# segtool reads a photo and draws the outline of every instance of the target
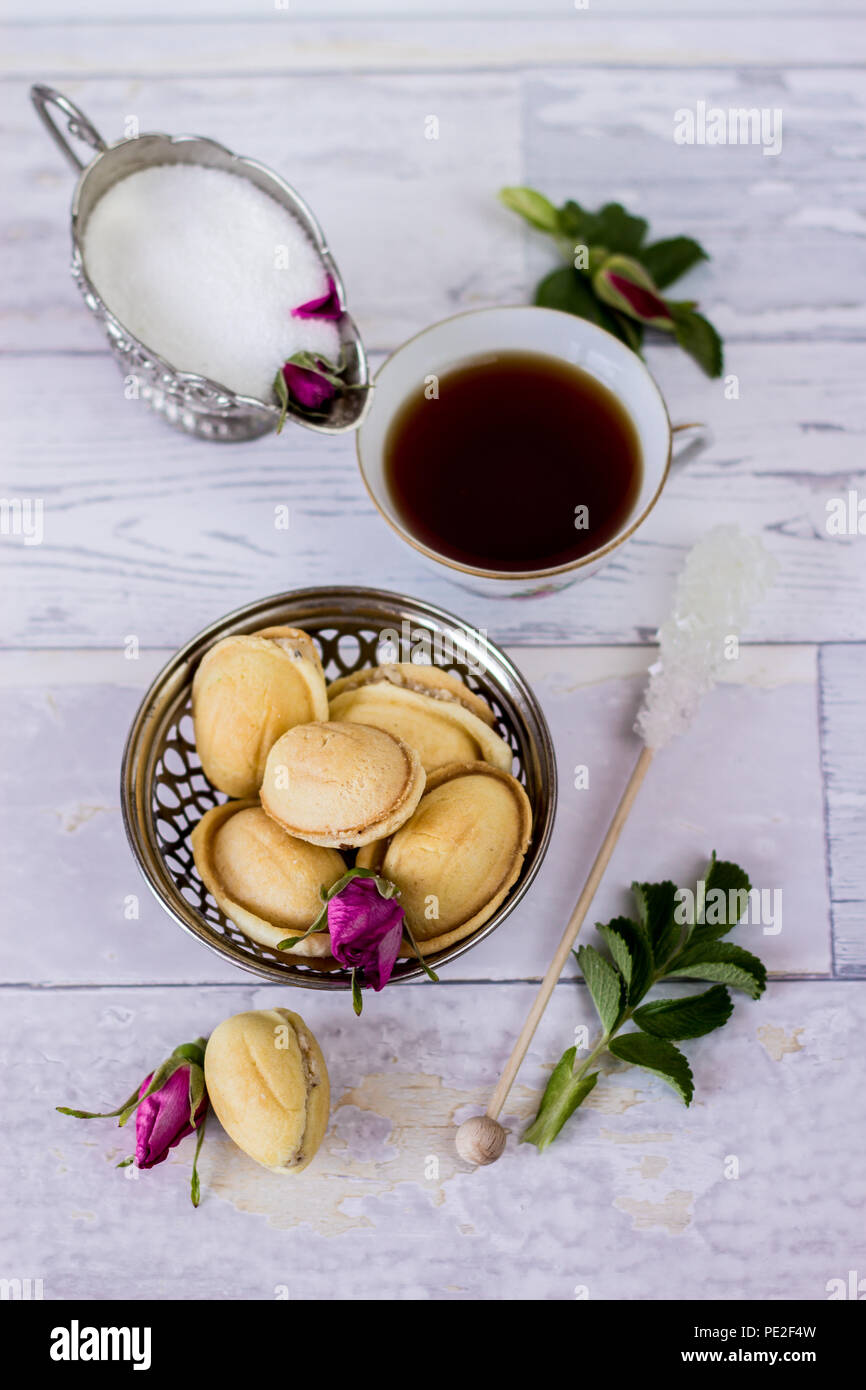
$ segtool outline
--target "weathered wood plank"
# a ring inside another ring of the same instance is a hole
[[[729,364],[740,380],[740,399],[726,401],[721,383],[708,381],[678,352],[652,349],[650,357],[675,418],[708,420],[717,438],[709,454],[671,476],[665,495],[639,533],[597,576],[563,593],[530,601],[488,600],[432,570],[380,520],[367,498],[348,439],[326,440],[297,427],[257,443],[219,448],[188,440],[124,397],[122,377],[107,357],[49,356],[8,360],[0,384],[5,422],[0,496],[44,499],[44,540],[36,546],[15,535],[0,536],[0,565],[7,579],[0,595],[0,639],[4,645],[115,646],[130,631],[147,647],[179,643],[219,614],[263,594],[311,583],[370,583],[419,595],[454,610],[502,641],[628,642],[648,637],[665,617],[675,576],[690,545],[706,527],[724,521],[761,533],[780,566],[777,583],[750,623],[750,639],[778,641],[852,640],[866,636],[866,587],[861,536],[827,534],[827,504],[862,480],[862,347],[841,353],[834,344],[743,344],[732,347]],[[275,529],[275,507],[290,507],[290,529]]]
[[[835,946],[835,963],[838,974],[860,974],[866,971],[866,892],[864,888],[864,859],[866,855],[866,721],[864,717],[864,696],[866,692],[866,646],[841,646],[824,649],[820,660],[822,748],[827,807],[829,871]]]
[[[138,17],[131,23],[60,24],[36,27],[9,25],[2,34],[0,76],[43,73],[67,79],[89,73],[108,75],[251,73],[384,70],[400,71],[557,65],[654,67],[757,64],[774,67],[793,64],[842,66],[862,61],[866,48],[863,27],[854,15],[787,15],[782,23],[755,12],[679,16],[669,24],[658,14],[597,13],[591,5],[584,10],[570,9],[558,16],[485,19],[455,17],[390,20],[340,18],[292,20],[288,12],[259,12],[256,23],[245,19],[207,25],[184,19],[166,26],[163,16]]]
[[[118,138],[131,118],[147,129],[202,133],[273,166],[293,183],[314,208],[340,264],[352,308],[370,348],[389,348],[431,321],[461,309],[523,299],[524,251],[520,234],[494,200],[498,187],[521,178],[521,102],[518,78],[510,75],[443,75],[437,78],[375,77],[244,79],[163,82],[91,81],[67,87],[108,139]],[[95,348],[101,342],[69,278],[69,206],[73,185],[71,173],[37,121],[24,84],[0,90],[15,152],[14,193],[0,217],[10,269],[0,289],[0,346],[8,349]],[[437,140],[424,136],[429,114],[439,121]]]
[[[827,1181],[863,1136],[864,1090],[850,1083],[862,1056],[866,989],[857,982],[773,985],[760,1003],[740,1000],[722,1033],[684,1044],[695,1074],[697,1098],[687,1112],[660,1080],[617,1063],[545,1155],[515,1142],[536,1104],[550,1065],[592,1015],[586,992],[567,985],[557,989],[506,1110],[512,1136],[503,1160],[488,1170],[466,1170],[452,1150],[455,1124],[483,1107],[532,995],[528,986],[416,987],[375,996],[359,1021],[346,1012],[346,997],[306,997],[300,1007],[324,1048],[332,1083],[332,1123],[315,1161],[297,1180],[257,1169],[211,1122],[201,1157],[202,1207],[189,1204],[190,1143],[186,1140],[159,1169],[139,1174],[115,1168],[131,1141],[109,1121],[82,1122],[54,1114],[55,1104],[115,1104],[173,1046],[243,1009],[287,1004],[285,993],[242,985],[218,989],[4,992],[6,1106],[16,1117],[16,1144],[4,1146],[1,1162],[6,1205],[5,1267],[9,1275],[44,1279],[44,1297],[273,1299],[295,1293],[300,1269],[306,1299],[354,1298],[448,1300],[641,1299],[663,1290],[668,1298],[825,1299],[829,1279],[845,1278],[860,1256],[850,1213],[865,1197],[862,1165],[846,1163],[844,1182]]]
[[[214,137],[275,167],[301,190],[321,219],[344,273],[353,310],[370,348],[388,350],[430,322],[460,310],[528,299],[538,277],[555,262],[545,242],[497,204],[502,185],[527,180],[558,198],[575,197],[591,206],[618,196],[647,216],[657,237],[686,231],[703,241],[714,260],[684,281],[684,292],[700,298],[725,335],[737,339],[849,339],[866,336],[861,247],[866,211],[856,175],[866,127],[861,77],[853,70],[820,73],[606,72],[580,74],[468,74],[258,78],[88,79],[66,85],[108,140],[119,137],[128,118],[146,129],[189,130]],[[99,342],[68,278],[68,210],[73,178],[34,116],[23,81],[0,88],[10,167],[10,191],[0,215],[7,270],[0,288],[0,349],[93,349]],[[758,147],[678,147],[672,137],[674,112],[699,100],[728,106],[780,105],[784,116],[782,154],[767,159]],[[424,138],[428,115],[439,118],[439,139]]]
[[[181,932],[148,894],[125,842],[119,808],[118,778],[123,741],[144,689],[169,652],[148,652],[128,661],[118,646],[114,651],[10,653],[0,656],[0,759],[7,785],[0,821],[0,840],[6,912],[16,928],[4,940],[3,980],[40,983],[192,982],[237,979],[237,972]],[[690,733],[658,757],[618,848],[587,925],[631,909],[628,887],[632,880],[671,877],[685,884],[698,877],[712,850],[745,864],[755,885],[767,892],[768,922],[750,920],[738,929],[738,939],[754,947],[775,973],[826,974],[831,966],[814,650],[774,646],[742,649],[740,659],[730,663],[730,682],[711,695]],[[631,731],[652,651],[638,648],[523,648],[512,651],[545,708],[558,756],[561,788],[556,831],[544,868],[523,904],[492,938],[442,971],[448,979],[510,979],[542,976],[636,757],[638,742]],[[589,785],[575,788],[575,767],[586,766]],[[775,890],[781,890],[781,915],[774,914]],[[32,870],[37,846],[41,871]],[[139,916],[129,915],[134,894]]]
[[[379,24],[385,17],[398,21],[419,20],[449,24],[465,15],[466,0],[439,0],[425,10],[407,0],[273,0],[272,7],[282,23],[311,19],[355,19]],[[617,0],[591,0],[593,15],[623,16],[651,13],[660,19],[687,16],[716,25],[728,15],[786,15],[792,12],[817,19],[822,13],[816,0],[761,0],[759,10],[746,0],[665,0],[662,10],[656,0],[629,0],[626,7]],[[245,0],[149,0],[147,18],[167,25],[181,21],[195,21],[205,33],[208,24],[237,21],[240,16],[251,22],[268,22],[276,18],[257,6],[245,6]],[[8,21],[29,26],[102,23],[112,25],[129,23],[129,16],[111,0],[79,0],[73,17],[58,0],[41,0],[35,9],[19,0],[5,7]],[[510,0],[473,0],[472,17],[478,19],[528,18],[551,19],[563,19],[563,0]],[[858,0],[834,0],[833,15],[859,14]],[[575,11],[591,7],[578,0],[571,6]],[[145,17],[137,14],[133,22],[143,23]]]
[[[866,228],[866,197],[856,171],[866,152],[866,101],[859,73],[785,72],[763,68],[728,72],[534,73],[526,79],[526,167],[533,183],[558,202],[570,197],[591,208],[617,198],[649,221],[654,238],[684,233],[698,238],[713,260],[693,272],[670,293],[698,299],[725,337],[809,337],[816,329],[836,338],[864,336],[862,239]],[[767,155],[759,144],[677,144],[673,137],[679,111],[697,112],[699,102],[707,109],[767,111],[769,136],[778,118],[779,154]],[[544,237],[527,232],[533,268],[542,274],[549,262]],[[837,100],[850,81],[850,99]]]

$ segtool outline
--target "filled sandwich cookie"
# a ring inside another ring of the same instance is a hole
[[[262,782],[267,755],[277,738],[295,725],[328,718],[328,702],[323,672],[316,648],[307,633],[288,627],[271,627],[254,634],[230,636],[216,643],[203,657],[195,674],[192,691],[192,708],[196,749],[209,782],[229,796],[243,798],[256,795]]]
[[[327,687],[329,700],[370,685],[383,684],[404,688],[442,700],[457,703],[493,728],[495,723],[495,716],[487,702],[469,688],[459,676],[438,666],[411,662],[389,663],[363,669],[334,681]]]
[[[406,917],[420,952],[431,955],[465,938],[491,917],[518,879],[531,834],[531,809],[525,790],[513,776],[482,762],[443,767],[428,777],[425,793],[412,817],[391,836],[366,846],[357,855],[357,866],[375,870],[396,885]]]
[[[490,919],[518,880],[531,834],[531,814],[526,792],[512,774],[512,747],[497,733],[495,711],[454,672],[432,664],[392,663],[360,670],[326,685],[316,645],[308,634],[291,627],[273,627],[220,640],[201,660],[193,685],[194,732],[203,770],[214,786],[236,798],[207,812],[190,835],[197,873],[221,912],[253,941],[320,972],[346,969],[346,960],[335,958],[331,929],[337,893],[344,917],[348,898],[368,890],[345,886],[359,869],[380,875],[379,897],[390,889],[405,914],[401,955],[414,955],[410,933],[421,954],[431,957],[462,940]]]
[[[316,845],[338,848],[359,847],[392,833],[412,815],[423,793],[426,777],[418,754],[401,740],[376,727],[333,721],[302,724],[288,731],[273,745],[266,763],[260,799],[265,812],[288,833]]]
[[[330,698],[331,719],[368,725],[383,729],[404,741],[416,750],[427,773],[454,762],[485,761],[504,771],[510,771],[513,757],[511,748],[490,726],[455,700],[444,700],[416,690],[384,681],[365,685]]]
[[[317,918],[322,908],[321,889],[329,889],[348,868],[339,852],[292,837],[264,812],[256,800],[227,802],[208,811],[192,832],[191,841],[196,867],[203,882],[224,914],[256,942],[275,949],[289,935],[303,935]],[[299,942],[292,954],[323,958],[331,953],[327,930],[316,933]]]

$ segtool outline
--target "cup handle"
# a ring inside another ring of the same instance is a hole
[[[671,465],[677,468],[684,466],[705,450],[713,441],[712,431],[705,423],[691,422],[671,426],[672,441],[671,452]]]
[[[93,150],[99,153],[107,148],[105,141],[81,110],[67,98],[51,87],[35,84],[30,89],[31,99],[43,123],[54,141],[64,154],[76,172],[80,172],[86,167],[68,141],[61,127],[56,123],[48,109],[49,105],[56,106],[66,118],[66,128],[69,134],[81,140]]]

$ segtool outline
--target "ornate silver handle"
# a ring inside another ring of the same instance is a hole
[[[75,104],[51,87],[35,84],[30,89],[31,99],[43,123],[54,141],[78,173],[86,167],[66,138],[65,133],[53,118],[48,106],[56,106],[66,118],[66,129],[69,134],[81,140],[93,150],[99,153],[107,148],[106,143],[85,115]]]

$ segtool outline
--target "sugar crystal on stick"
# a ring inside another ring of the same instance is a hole
[[[659,631],[659,657],[650,670],[650,680],[635,727],[649,749],[658,750],[687,729],[702,699],[718,679],[729,639],[739,634],[752,607],[763,597],[773,578],[777,565],[757,537],[744,534],[735,526],[718,526],[703,536],[689,552],[677,582],[673,610]]]

